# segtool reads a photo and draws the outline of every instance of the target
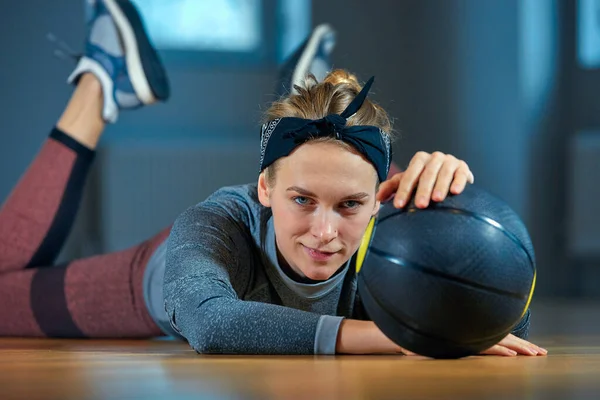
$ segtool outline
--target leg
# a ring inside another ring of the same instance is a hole
[[[56,127],[77,142],[91,150],[95,149],[103,131],[105,126],[105,122],[102,118],[103,97],[102,86],[96,77],[90,73],[84,73],[81,77],[71,98],[59,120]]]
[[[0,304],[0,336],[105,337],[149,337],[162,334],[147,310],[143,284],[146,267],[155,251],[168,235],[169,229],[133,248],[123,251],[74,261],[65,265],[48,268],[58,253],[73,221],[87,171],[105,123],[115,122],[120,111],[167,99],[169,92],[167,79],[157,54],[152,47],[136,9],[128,0],[97,0],[85,3],[93,7],[85,53],[67,81],[76,85],[75,93],[48,140],[0,212]]]
[[[60,120],[36,158],[17,184],[0,210],[0,272],[19,269],[39,265],[51,265],[59,253],[72,227],[81,198],[88,171],[94,157],[94,148],[102,132],[104,125],[99,112],[102,106],[102,92],[98,81],[88,73],[81,81]]]
[[[59,253],[72,226],[81,197],[86,177],[94,155],[94,151],[106,122],[116,122],[119,111],[166,100],[169,95],[169,85],[162,65],[150,42],[138,13],[131,3],[125,0],[96,0],[89,26],[85,54],[79,61],[75,70],[69,78],[69,82],[77,85],[69,104],[40,152],[0,210],[0,273],[7,271],[52,264]]]
[[[158,336],[163,334],[149,314],[145,303],[142,284],[145,266],[154,251],[167,237],[169,230],[167,229],[151,239],[135,247],[119,252],[74,261],[64,265],[51,268],[34,268],[25,270],[6,272],[0,275],[0,336],[41,337],[145,338]]]

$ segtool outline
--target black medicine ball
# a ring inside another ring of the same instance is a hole
[[[413,202],[403,209],[395,209],[392,203],[384,204],[370,226],[357,255],[358,289],[365,309],[375,324],[392,340],[400,346],[418,354],[435,358],[459,358],[479,353],[501,341],[521,319],[529,305],[535,285],[536,272],[534,250],[526,227],[516,212],[503,201],[479,187],[469,184],[461,194],[448,196],[443,202],[433,203],[426,209],[417,209]]]

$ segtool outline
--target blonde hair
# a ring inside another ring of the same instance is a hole
[[[319,83],[313,75],[308,75],[301,86],[296,84],[294,88],[297,92],[273,102],[265,114],[263,122],[286,117],[295,117],[307,119],[320,119],[331,114],[341,114],[360,91],[362,87],[355,76],[347,71],[341,69],[337,69],[332,71]],[[367,97],[360,109],[347,120],[346,126],[369,125],[379,127],[392,141],[393,137],[392,123],[386,111]],[[278,163],[277,161],[265,169],[265,178],[269,186],[274,186]],[[356,152],[349,144],[329,137],[312,139],[316,142],[329,142],[334,143],[350,151]]]

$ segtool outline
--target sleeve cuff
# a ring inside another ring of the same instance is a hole
[[[511,333],[516,336],[522,339],[527,340],[529,335],[530,321],[530,309],[528,309],[523,317],[519,322],[513,329]]]
[[[317,325],[314,348],[314,353],[318,355],[336,355],[336,350],[337,338],[340,325],[344,317],[324,315],[320,317]]]

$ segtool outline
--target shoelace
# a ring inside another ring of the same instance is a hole
[[[79,59],[84,55],[75,51],[65,42],[57,37],[57,36],[50,32],[46,36],[47,40],[52,43],[56,46],[53,53],[54,56],[60,59],[67,60],[75,60],[76,63]]]

